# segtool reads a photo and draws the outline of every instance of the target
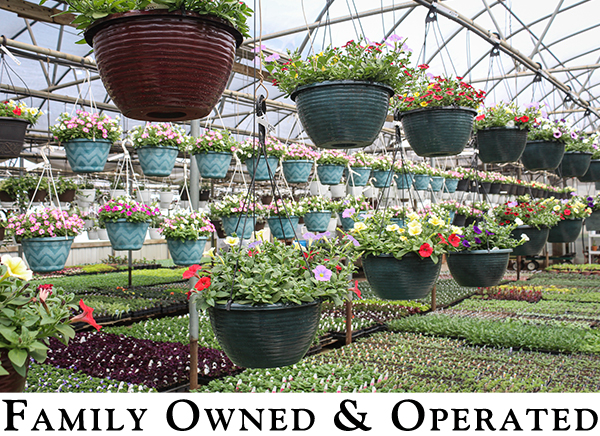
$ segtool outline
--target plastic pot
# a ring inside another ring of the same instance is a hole
[[[565,152],[561,162],[556,171],[557,174],[561,177],[567,178],[584,176],[588,170],[590,166],[592,153],[588,152]]]
[[[200,174],[202,178],[218,179],[225,178],[229,169],[233,155],[232,153],[208,151],[210,152],[194,154]]]
[[[565,146],[563,142],[553,141],[545,141],[538,140],[534,141],[528,141],[521,158],[521,161],[525,168],[531,171],[546,170],[553,170],[558,167],[563,157]]]
[[[520,226],[511,232],[512,239],[521,239],[521,235],[525,234],[529,237],[529,241],[524,244],[513,249],[513,256],[536,256],[544,247],[548,238],[549,229],[547,228],[538,229],[530,226]]]
[[[566,219],[561,221],[555,226],[549,229],[549,232],[547,242],[552,243],[568,243],[576,241],[581,232],[583,224],[583,219],[579,218],[580,219]]]
[[[166,238],[169,251],[173,260],[174,264],[182,266],[188,266],[201,263],[200,262],[202,258],[207,239],[206,237],[202,237],[197,240],[182,240]]]
[[[312,160],[288,160],[282,162],[282,167],[285,178],[288,183],[307,183],[311,173],[314,163]]]
[[[74,172],[83,173],[99,172],[103,171],[112,145],[111,141],[103,139],[89,140],[91,139],[73,139],[63,143],[69,164]]]
[[[251,215],[236,215],[238,216],[221,217],[224,232],[228,236],[233,236],[234,232],[238,237],[242,237],[244,239],[250,239],[254,230],[256,222],[256,217]]]
[[[109,239],[114,250],[120,251],[131,250],[139,250],[142,248],[147,231],[149,227],[149,222],[128,222],[124,219],[118,219],[116,222],[106,221],[105,224]]]
[[[279,162],[279,159],[274,156],[268,156],[266,162],[264,156],[260,156],[257,158],[250,158],[245,161],[245,163],[251,178],[254,173],[254,169],[256,165],[255,181],[266,181],[271,179],[271,175],[274,179]]]
[[[579,181],[584,182],[595,182],[600,181],[600,160],[591,160],[589,167],[585,174],[581,176],[578,176]]]
[[[317,165],[317,172],[319,179],[320,183],[324,185],[336,185],[340,183],[342,178],[345,167],[341,165],[335,165],[326,164],[322,165]]]
[[[331,211],[311,211],[313,212],[308,212],[304,215],[304,219],[305,225],[308,231],[313,232],[325,232],[329,224],[331,217]]]
[[[280,217],[271,217],[267,218],[268,225],[273,236],[278,239],[292,239],[296,237],[296,228],[298,224],[299,217]]]
[[[21,243],[25,257],[30,269],[35,272],[45,272],[58,271],[63,269],[70,252],[70,250],[74,237],[42,237],[40,238],[31,238],[23,239]]]
[[[504,249],[500,250],[480,250],[464,251],[448,253],[447,258],[448,267],[454,279],[460,286],[469,287],[485,287],[496,286],[501,281],[508,266],[510,254],[513,250],[511,249]]]
[[[518,127],[491,127],[477,131],[476,139],[479,151],[478,155],[480,160],[485,163],[501,163],[516,162],[521,158],[527,142],[527,130],[522,130]]]
[[[155,147],[145,146],[137,149],[137,153],[142,170],[145,176],[165,177],[169,176],[174,168],[175,162],[179,152],[178,148],[174,147]]]

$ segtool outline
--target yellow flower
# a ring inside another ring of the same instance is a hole
[[[412,221],[418,220],[419,219],[419,215],[415,212],[412,212],[408,214],[407,217],[408,218]]]
[[[324,65],[323,67],[322,65],[321,70],[324,71],[326,70]]]
[[[228,236],[227,238],[226,236],[224,243],[232,247],[240,242],[239,238],[235,237]]]
[[[400,227],[396,224],[386,225],[386,231],[390,232],[397,231]]]
[[[7,274],[10,276],[16,277],[21,279],[27,281],[31,280],[32,276],[32,271],[28,269],[25,263],[21,258],[17,257],[13,257],[7,254],[0,257],[0,262],[7,267]]]
[[[444,223],[445,222],[436,216],[433,216],[427,221],[434,226],[442,226]]]
[[[354,232],[358,232],[367,228],[367,226],[362,222],[355,222],[354,224],[354,228],[351,230]]]
[[[411,227],[409,223],[409,228],[408,233],[412,236],[418,236],[422,231],[422,227],[419,222],[414,225],[412,226]]]
[[[400,238],[402,241],[406,241],[408,238],[405,236],[400,236]]]
[[[416,97],[417,97],[421,94],[419,92],[415,92],[414,95]]]
[[[428,103],[424,101],[420,103],[420,106],[424,107],[428,106]]]
[[[400,235],[401,234],[405,232],[406,231],[405,228],[403,228],[399,227],[397,231]]]
[[[208,250],[203,252],[203,257],[209,257],[214,258],[214,247],[212,247]]]
[[[295,78],[298,78],[298,73],[296,73],[295,76]]]
[[[296,241],[293,241],[293,245],[294,249],[301,250],[302,250],[302,246]]]
[[[265,229],[262,229],[262,230],[255,232],[255,239],[258,240],[264,241],[265,239]]]

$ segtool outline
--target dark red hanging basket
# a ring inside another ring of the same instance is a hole
[[[132,11],[110,15],[96,22],[85,31],[85,41],[94,48],[99,73],[106,90],[115,104],[125,117],[147,121],[179,121],[203,118],[211,112],[224,91],[232,70],[236,47],[242,43],[242,34],[226,22],[215,17],[180,11],[151,10],[147,11]]]

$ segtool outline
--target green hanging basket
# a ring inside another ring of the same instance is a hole
[[[585,175],[590,166],[592,153],[588,152],[565,152],[561,162],[556,171],[556,174],[563,178],[578,177]]]
[[[547,242],[552,243],[567,243],[574,242],[580,234],[582,229],[583,223],[583,219],[579,218],[580,219],[566,219],[561,221],[554,227],[550,228]]]
[[[596,211],[593,211],[589,217],[585,219],[585,225],[587,230],[590,231],[600,231],[600,210]]]
[[[525,148],[527,141],[527,130],[522,130],[518,127],[491,127],[478,131],[476,136],[479,159],[484,163],[502,163],[515,162],[519,160]]]
[[[463,107],[434,107],[417,109],[401,113],[401,120],[405,136],[410,145],[418,156],[425,157],[436,157],[457,155],[461,153],[470,139],[474,118],[477,113],[474,109]]]
[[[580,182],[588,183],[600,181],[600,160],[591,160],[589,167],[585,174],[582,176],[577,176]]]
[[[521,235],[524,234],[530,239],[526,243],[513,249],[513,256],[536,256],[544,247],[548,238],[549,228],[543,228],[539,229],[529,226],[519,226],[511,232],[511,237],[515,239],[521,239]]]
[[[315,301],[299,305],[289,305],[279,304],[252,306],[233,303],[229,311],[224,304],[208,308],[212,328],[219,343],[231,361],[240,367],[251,368],[260,368],[281,367],[295,364],[303,358],[313,342],[320,321],[320,302]]]
[[[478,250],[455,252],[447,254],[447,261],[448,267],[453,278],[460,286],[469,287],[485,287],[496,286],[501,281],[508,266],[510,254],[513,250],[512,249],[492,250]]]
[[[563,142],[555,141],[547,141],[537,140],[535,141],[528,141],[521,157],[521,162],[529,171],[548,170],[554,170],[559,166],[564,154],[565,145]]]

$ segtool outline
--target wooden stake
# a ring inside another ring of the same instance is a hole
[[[517,256],[517,261],[516,259],[517,265],[517,281],[520,281],[521,263],[521,256]]]
[[[352,302],[353,301],[349,300],[345,302],[346,316],[346,339],[345,344],[349,346],[352,342]]]

